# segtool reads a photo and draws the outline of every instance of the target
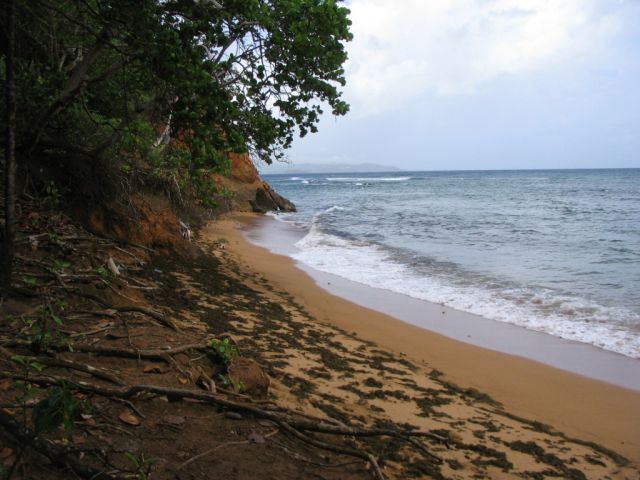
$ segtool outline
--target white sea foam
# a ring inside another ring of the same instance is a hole
[[[325,210],[319,215],[330,213],[336,211],[348,211],[349,209],[345,207],[337,205],[335,205],[330,207]]]
[[[624,327],[624,318],[630,324],[639,320],[636,314],[627,310],[606,308],[592,302],[568,296],[561,296],[549,290],[530,291],[525,288],[515,288],[509,291],[494,289],[478,284],[470,285],[459,284],[434,275],[421,275],[409,266],[394,260],[382,247],[364,242],[351,240],[322,232],[315,220],[308,234],[295,244],[301,250],[293,256],[298,260],[319,270],[337,275],[356,282],[440,304],[495,320],[517,325],[563,338],[590,344],[634,358],[640,358],[640,337]],[[333,206],[322,213],[328,213],[343,207]]]
[[[407,176],[401,177],[327,177],[326,180],[333,182],[401,182],[410,180],[413,177]]]
[[[265,215],[273,218],[278,221],[288,224],[297,224],[294,217],[293,217],[292,213],[287,212],[273,211],[267,211]]]

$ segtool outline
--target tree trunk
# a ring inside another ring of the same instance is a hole
[[[8,292],[11,287],[14,254],[15,232],[15,218],[16,190],[15,185],[16,173],[15,140],[16,97],[15,92],[15,0],[8,0],[6,4],[7,12],[7,53],[5,58],[6,66],[6,83],[5,87],[6,103],[6,117],[5,162],[4,170],[5,178],[5,224],[4,241],[2,247],[2,261],[1,286],[4,293]]]
[[[39,142],[47,126],[53,117],[65,109],[69,103],[76,99],[81,92],[86,82],[86,76],[90,68],[99,57],[102,51],[108,44],[110,37],[109,31],[106,28],[101,31],[94,44],[84,56],[82,61],[74,67],[62,91],[45,112],[34,128],[34,133],[29,143],[30,153]]]

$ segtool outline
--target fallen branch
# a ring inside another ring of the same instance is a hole
[[[114,323],[110,322],[102,326],[90,330],[78,332],[63,329],[59,329],[59,331],[66,334],[70,338],[86,337],[87,336],[102,333],[114,327]],[[69,318],[78,318],[77,316],[75,317],[66,317]]]
[[[111,246],[117,250],[131,257],[140,265],[145,265],[146,262],[141,259],[137,256],[131,252],[116,245]]]
[[[242,441],[237,441],[222,443],[212,448],[194,456],[184,462],[176,468],[176,472],[201,458],[211,454],[227,446],[248,444],[252,443],[248,440],[244,440]],[[275,430],[263,436],[265,439],[273,436],[278,433],[278,429]]]
[[[211,454],[225,447],[233,445],[242,445],[251,443],[247,439],[242,441],[237,441],[222,443],[212,448],[194,456],[187,460],[176,468],[176,472],[201,458]]]
[[[129,305],[131,306],[118,306],[108,307],[120,312],[124,313],[128,312],[141,313],[146,315],[154,319],[160,323],[178,332],[177,326],[170,320],[166,318],[163,314],[141,306]]]
[[[58,367],[85,372],[97,378],[107,381],[116,385],[123,386],[126,384],[116,376],[110,373],[87,364],[77,362],[65,359],[45,357],[39,356],[41,357],[35,357],[34,360],[47,366]]]
[[[445,444],[447,439],[429,432],[419,431],[398,431],[386,429],[360,429],[323,423],[299,422],[289,422],[281,415],[262,409],[250,404],[244,404],[232,401],[215,394],[207,392],[151,385],[135,385],[117,389],[99,386],[71,379],[64,379],[71,387],[83,392],[96,394],[107,397],[129,399],[140,393],[145,393],[166,396],[173,399],[183,399],[187,398],[197,400],[231,410],[249,414],[272,421],[289,434],[315,447],[364,460],[370,463],[378,480],[383,480],[385,477],[374,456],[369,453],[329,443],[307,435],[304,431],[335,435],[360,437],[389,436],[404,439],[424,453],[437,460],[443,461],[417,442],[407,440],[416,437],[429,438]],[[43,385],[50,385],[57,384],[61,379],[43,376],[30,376],[27,380],[33,383]],[[26,377],[8,372],[0,372],[0,375],[27,381]]]
[[[399,431],[387,429],[361,429],[350,427],[341,427],[324,423],[316,424],[308,422],[296,422],[290,424],[295,428],[302,430],[320,433],[338,434],[342,435],[358,437],[387,436],[398,438],[408,441],[409,438],[418,437],[429,438],[438,442],[448,445],[448,439],[430,432],[422,431]],[[422,444],[410,442],[411,443],[433,458],[442,463],[442,459],[427,450]]]
[[[125,384],[121,379],[110,373],[87,364],[82,363],[60,358],[53,358],[45,356],[29,356],[31,357],[26,357],[41,364],[54,367],[58,367],[85,372],[93,376],[110,382],[123,387]],[[0,346],[0,356],[6,360],[12,360],[15,355],[4,347],[6,346]]]
[[[278,425],[282,427],[286,431],[295,437],[318,448],[353,457],[360,458],[366,461],[371,465],[378,480],[385,480],[385,477],[375,457],[370,453],[339,446],[316,439],[305,434],[296,429],[287,423],[282,421],[277,421]]]
[[[324,468],[341,468],[347,466],[363,463],[359,460],[351,461],[347,462],[343,462],[335,464],[331,464],[318,462],[311,460],[298,453],[291,450],[285,446],[275,441],[271,443],[282,449],[283,451],[297,460],[319,467]]]
[[[127,358],[155,360],[161,360],[169,363],[173,363],[168,356],[192,350],[205,350],[209,347],[207,343],[199,344],[192,344],[184,345],[171,349],[159,350],[144,350],[130,349],[108,348],[85,345],[73,345],[73,352],[89,353],[101,356],[111,356]],[[1,345],[12,348],[19,347],[31,349],[33,343],[23,340],[10,340]],[[51,343],[46,347],[52,351],[69,351],[69,346],[65,344],[59,344]]]
[[[129,312],[140,313],[147,315],[164,325],[178,332],[178,329],[172,321],[166,318],[163,314],[144,307],[134,305],[116,306],[112,306],[105,300],[93,294],[82,292],[74,288],[67,288],[66,291],[75,295],[89,299],[101,304],[108,309],[123,313]]]

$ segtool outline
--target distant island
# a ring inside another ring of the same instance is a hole
[[[259,167],[260,174],[288,174],[341,173],[389,172],[395,172],[402,170],[392,166],[369,163],[352,164],[344,163],[329,163],[325,164],[315,163],[308,163],[295,165],[283,163],[276,163],[269,165],[263,165]]]

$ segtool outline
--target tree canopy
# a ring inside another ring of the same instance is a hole
[[[3,132],[4,220],[0,282],[4,290],[10,286],[15,228],[16,171],[48,172],[63,180],[57,187],[81,200],[89,195],[109,198],[113,191],[126,195],[137,178],[150,171],[157,178],[172,179],[176,185],[188,185],[206,207],[214,189],[210,173],[229,171],[229,152],[249,152],[254,160],[269,162],[282,157],[296,136],[314,132],[326,105],[334,115],[343,115],[349,110],[339,90],[344,84],[345,42],[350,41],[348,10],[337,0],[5,0],[1,9],[0,74],[5,92],[0,121]]]
[[[350,40],[348,10],[334,0],[16,0],[16,39],[15,74],[17,106],[16,149],[19,159],[46,154],[47,158],[84,158],[86,162],[142,159],[166,166],[183,167],[194,173],[202,169],[224,170],[228,151],[249,151],[253,158],[268,162],[280,158],[295,136],[315,132],[320,115],[327,105],[335,115],[343,115],[349,110],[338,89],[344,85],[345,42]],[[169,133],[186,147],[179,150],[162,148]],[[3,56],[7,51],[7,38],[3,36]]]

